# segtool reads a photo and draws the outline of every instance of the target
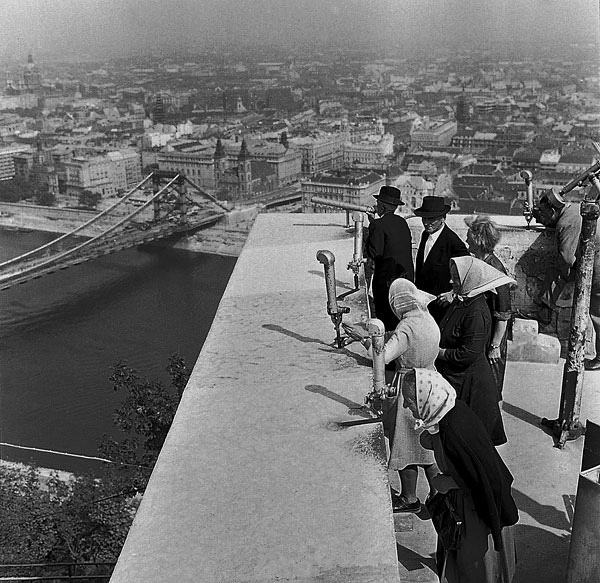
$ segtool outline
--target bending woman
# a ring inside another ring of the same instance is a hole
[[[513,533],[509,527],[518,522],[518,511],[511,493],[512,475],[495,449],[483,424],[463,401],[457,400],[454,389],[435,371],[416,369],[404,376],[402,388],[404,407],[410,410],[417,422],[415,429],[425,429],[420,438],[423,445],[433,449],[437,465],[442,473],[432,479],[439,492],[445,493],[463,520],[463,532],[459,550],[445,549],[439,536],[436,554],[438,572],[441,583],[511,583],[514,574],[516,558]]]
[[[389,304],[399,322],[384,346],[384,356],[386,364],[395,361],[396,371],[394,382],[397,386],[404,370],[416,367],[427,369],[434,369],[434,361],[438,354],[439,338],[439,328],[427,309],[427,304],[435,297],[418,289],[413,283],[406,279],[396,279],[391,285],[389,291]],[[389,438],[390,448],[389,469],[398,470],[401,487],[400,495],[393,495],[393,512],[419,512],[422,505],[416,494],[418,473],[418,465],[423,467],[431,488],[430,478],[438,471],[433,465],[433,454],[421,447],[418,438],[412,429],[413,421],[409,413],[399,406],[397,401],[384,416],[383,421],[385,434]],[[371,342],[368,332],[357,324],[353,326],[344,324],[344,329],[349,336],[360,341],[370,354]]]
[[[485,293],[498,287],[515,281],[482,261],[473,257],[467,256],[450,259],[450,270],[454,294],[454,299],[440,324],[441,334],[439,356],[436,362],[436,368],[456,390],[457,397],[465,402],[476,414],[488,429],[494,445],[500,445],[507,442],[500,411],[498,393],[490,365],[487,359],[487,349],[490,342],[492,321],[490,312],[485,299]]]

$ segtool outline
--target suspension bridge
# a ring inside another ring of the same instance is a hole
[[[154,171],[111,206],[73,230],[35,249],[0,264],[0,291],[84,262],[128,248],[189,232],[214,224],[231,209],[202,189],[183,174],[165,171]],[[148,196],[148,185],[153,186]],[[83,233],[94,233],[92,237]],[[139,198],[140,192],[145,195]]]

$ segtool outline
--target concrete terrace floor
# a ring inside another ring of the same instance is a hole
[[[323,267],[315,258],[319,248],[334,252],[339,294],[352,288],[352,273],[346,269],[353,252],[352,236],[342,215],[260,214],[230,280],[210,332],[199,357],[111,581],[116,583],[191,582],[268,582],[283,581],[327,583],[437,581],[433,568],[435,536],[430,522],[413,515],[392,516],[381,426],[375,424],[339,429],[334,421],[361,418],[359,407],[372,382],[370,363],[357,343],[342,349],[333,348],[334,330],[327,312]],[[519,559],[515,583],[563,583],[583,439],[568,443],[563,451],[553,448],[553,439],[539,427],[541,417],[556,418],[563,366],[509,363],[505,388],[504,417],[509,443],[500,450],[515,477],[514,494],[522,516],[516,531]],[[600,372],[586,373],[582,416],[600,423]],[[353,322],[365,318],[364,299],[357,292],[346,299],[351,311],[344,319]],[[420,478],[421,498],[426,496]]]
[[[518,562],[513,583],[565,583],[565,569],[569,551],[570,533],[584,442],[583,438],[568,442],[563,450],[555,449],[553,439],[540,424],[542,418],[557,418],[560,398],[562,373],[564,359],[557,364],[538,364],[522,362],[509,362],[505,381],[503,415],[508,441],[499,451],[514,476],[513,495],[520,512],[520,522],[515,526]],[[400,578],[404,582],[434,582],[438,580],[433,571],[433,552],[435,545],[435,536],[430,521],[421,519],[419,515],[396,515],[395,519]],[[600,372],[585,372],[581,419],[600,423]],[[426,497],[427,491],[425,477],[421,474],[419,478],[419,492],[422,500]]]

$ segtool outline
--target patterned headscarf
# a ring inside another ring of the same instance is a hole
[[[397,317],[401,320],[405,313],[418,308],[422,309],[426,309],[427,304],[434,300],[435,296],[418,289],[412,282],[404,278],[398,278],[391,283],[389,291],[389,303],[392,310]]]
[[[507,284],[516,284],[516,281],[490,265],[484,261],[471,256],[455,257],[450,260],[454,265],[458,271],[460,282],[460,288],[459,299],[471,298],[490,290],[494,291],[497,288]]]
[[[426,369],[414,368],[414,376],[409,374],[404,378],[402,386],[402,393],[411,399],[416,403],[418,418],[415,425],[415,429],[425,429],[432,433],[437,433],[439,421],[455,406],[456,394],[454,388],[436,371]]]

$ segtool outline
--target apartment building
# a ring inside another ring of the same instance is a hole
[[[177,172],[185,174],[191,181],[203,188],[214,189],[217,187],[216,181],[214,160],[215,148],[211,145],[207,143],[197,143],[178,147],[171,148],[158,154],[158,165],[160,170],[165,170]]]
[[[104,197],[113,196],[126,192],[141,181],[141,165],[139,153],[132,150],[124,150],[91,155],[79,154],[62,162],[62,191],[69,196],[77,197],[85,190],[100,194]]]
[[[31,151],[31,146],[23,144],[16,145],[5,146],[0,148],[0,180],[10,180],[16,176],[14,157],[21,153]]]
[[[272,142],[264,140],[258,141],[248,141],[248,150],[251,159],[255,161],[262,161],[267,163],[276,178],[278,186],[283,186],[299,180],[301,176],[302,164],[302,153],[297,147],[287,147],[283,144],[279,142]]]
[[[336,170],[342,168],[344,164],[344,145],[349,139],[348,133],[344,132],[343,133],[323,134],[312,136],[292,138],[289,142],[299,149],[301,153],[301,171],[303,176],[307,176],[331,170]]]
[[[358,142],[349,143],[345,143],[343,151],[343,162],[345,167],[365,168],[385,170],[388,165],[393,154],[394,136],[391,134],[386,134],[382,136],[372,136],[372,138]]]
[[[386,181],[385,175],[372,172],[350,169],[342,171],[332,171],[319,173],[308,179],[301,181],[302,203],[303,212],[341,212],[333,208],[322,205],[313,205],[310,200],[314,196],[328,198],[336,202],[341,202],[364,206],[373,206],[375,201],[372,196],[378,193],[381,186],[385,185]]]
[[[411,146],[424,148],[446,146],[450,145],[453,137],[457,132],[457,124],[456,120],[437,120],[435,121],[425,120],[420,124],[415,125],[410,132]]]
[[[141,159],[140,155],[137,151],[130,149],[122,150],[107,152],[106,156],[113,162],[113,180],[118,192],[124,192],[129,190],[136,186],[142,179]]]

